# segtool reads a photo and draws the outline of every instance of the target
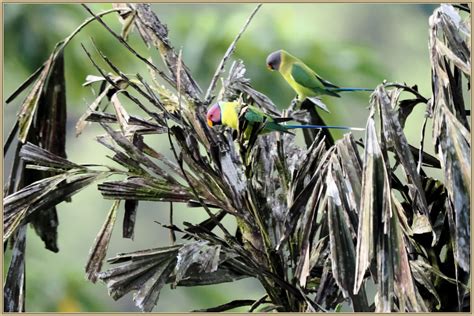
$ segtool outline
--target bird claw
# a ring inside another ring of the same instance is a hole
[[[294,111],[297,106],[299,102],[298,98],[297,97],[292,100],[288,109],[290,113]]]

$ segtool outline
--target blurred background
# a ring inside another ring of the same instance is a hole
[[[374,87],[384,80],[405,82],[409,85],[417,84],[422,96],[431,97],[430,70],[428,47],[428,17],[438,5],[424,4],[269,4],[264,4],[242,37],[231,60],[242,59],[247,67],[247,75],[253,87],[267,95],[281,108],[286,107],[295,95],[279,74],[266,70],[265,59],[269,53],[283,48],[301,59],[326,79],[342,87]],[[92,284],[84,278],[84,268],[90,248],[103,222],[112,203],[103,199],[94,184],[73,197],[72,203],[63,203],[58,207],[60,252],[56,254],[45,249],[40,239],[30,228],[27,237],[26,310],[30,312],[137,312],[130,294],[115,302],[108,296],[104,283]],[[3,100],[46,60],[57,42],[69,35],[89,15],[79,4],[4,4],[4,47]],[[184,60],[205,92],[222,56],[254,8],[256,4],[153,4],[153,9],[168,27],[171,42],[178,51],[182,47]],[[77,163],[96,163],[113,164],[106,156],[111,153],[96,142],[94,137],[104,132],[100,127],[89,125],[80,137],[75,137],[74,125],[95,97],[90,88],[81,86],[88,74],[98,75],[80,46],[81,42],[92,51],[91,37],[108,57],[126,73],[148,75],[146,67],[129,53],[99,23],[92,23],[81,32],[65,50],[68,114],[67,154],[70,160]],[[259,299],[264,291],[256,280],[246,279],[229,284],[171,290],[168,285],[162,292],[155,312],[182,312],[219,305],[235,299]],[[119,212],[108,255],[169,244],[169,233],[154,221],[167,223],[169,205],[165,203],[140,203],[134,241],[121,239],[121,223],[123,211]],[[368,115],[369,93],[345,93],[342,98],[323,98],[332,113],[323,115],[328,124],[364,126]],[[410,143],[418,147],[425,106],[420,104],[408,119],[405,130]],[[175,225],[185,221],[196,223],[205,218],[203,211],[175,204]],[[26,97],[24,93],[12,103],[3,107],[3,139],[13,125],[19,104]],[[137,51],[158,61],[158,52],[146,48],[138,34],[133,32],[128,41]],[[147,139],[148,143],[166,155],[170,155],[167,141],[157,137]],[[103,19],[119,33],[121,26],[114,14]],[[431,127],[429,123],[425,143],[426,150],[432,154]],[[89,4],[94,12],[110,9],[112,4]],[[4,166],[4,179],[8,179],[11,157],[6,156]],[[124,100],[129,113],[143,114]],[[4,260],[4,274],[8,267],[10,253],[7,249]],[[227,219],[225,224],[235,227],[231,219]],[[433,176],[440,178],[440,173],[433,172]],[[365,137],[360,131],[356,138]]]

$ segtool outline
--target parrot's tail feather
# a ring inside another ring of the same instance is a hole
[[[364,128],[353,127],[341,126],[334,126],[314,125],[282,125],[284,126],[288,129],[340,129],[347,130],[362,131],[366,129]]]
[[[368,88],[336,88],[332,89],[328,89],[328,90],[336,92],[354,91],[374,91],[374,89]]]

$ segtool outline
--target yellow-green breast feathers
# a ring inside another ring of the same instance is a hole
[[[240,106],[239,102],[235,101],[231,102],[221,102],[219,103],[221,110],[221,121],[223,125],[228,126],[233,129],[238,129],[239,121],[238,116],[240,108]]]
[[[315,96],[315,94],[312,90],[305,87],[295,81],[292,75],[293,65],[297,64],[310,73],[313,73],[313,71],[301,61],[287,52],[281,49],[281,62],[279,71],[284,78],[288,83],[295,91],[297,93],[300,100],[304,100],[307,97],[311,96]]]

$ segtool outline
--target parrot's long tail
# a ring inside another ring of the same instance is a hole
[[[354,127],[340,126],[334,126],[314,125],[282,125],[284,126],[288,129],[335,129],[350,130],[361,131],[366,130],[363,128]]]
[[[337,92],[354,91],[374,91],[374,89],[368,88],[329,88],[326,89],[333,92]]]

